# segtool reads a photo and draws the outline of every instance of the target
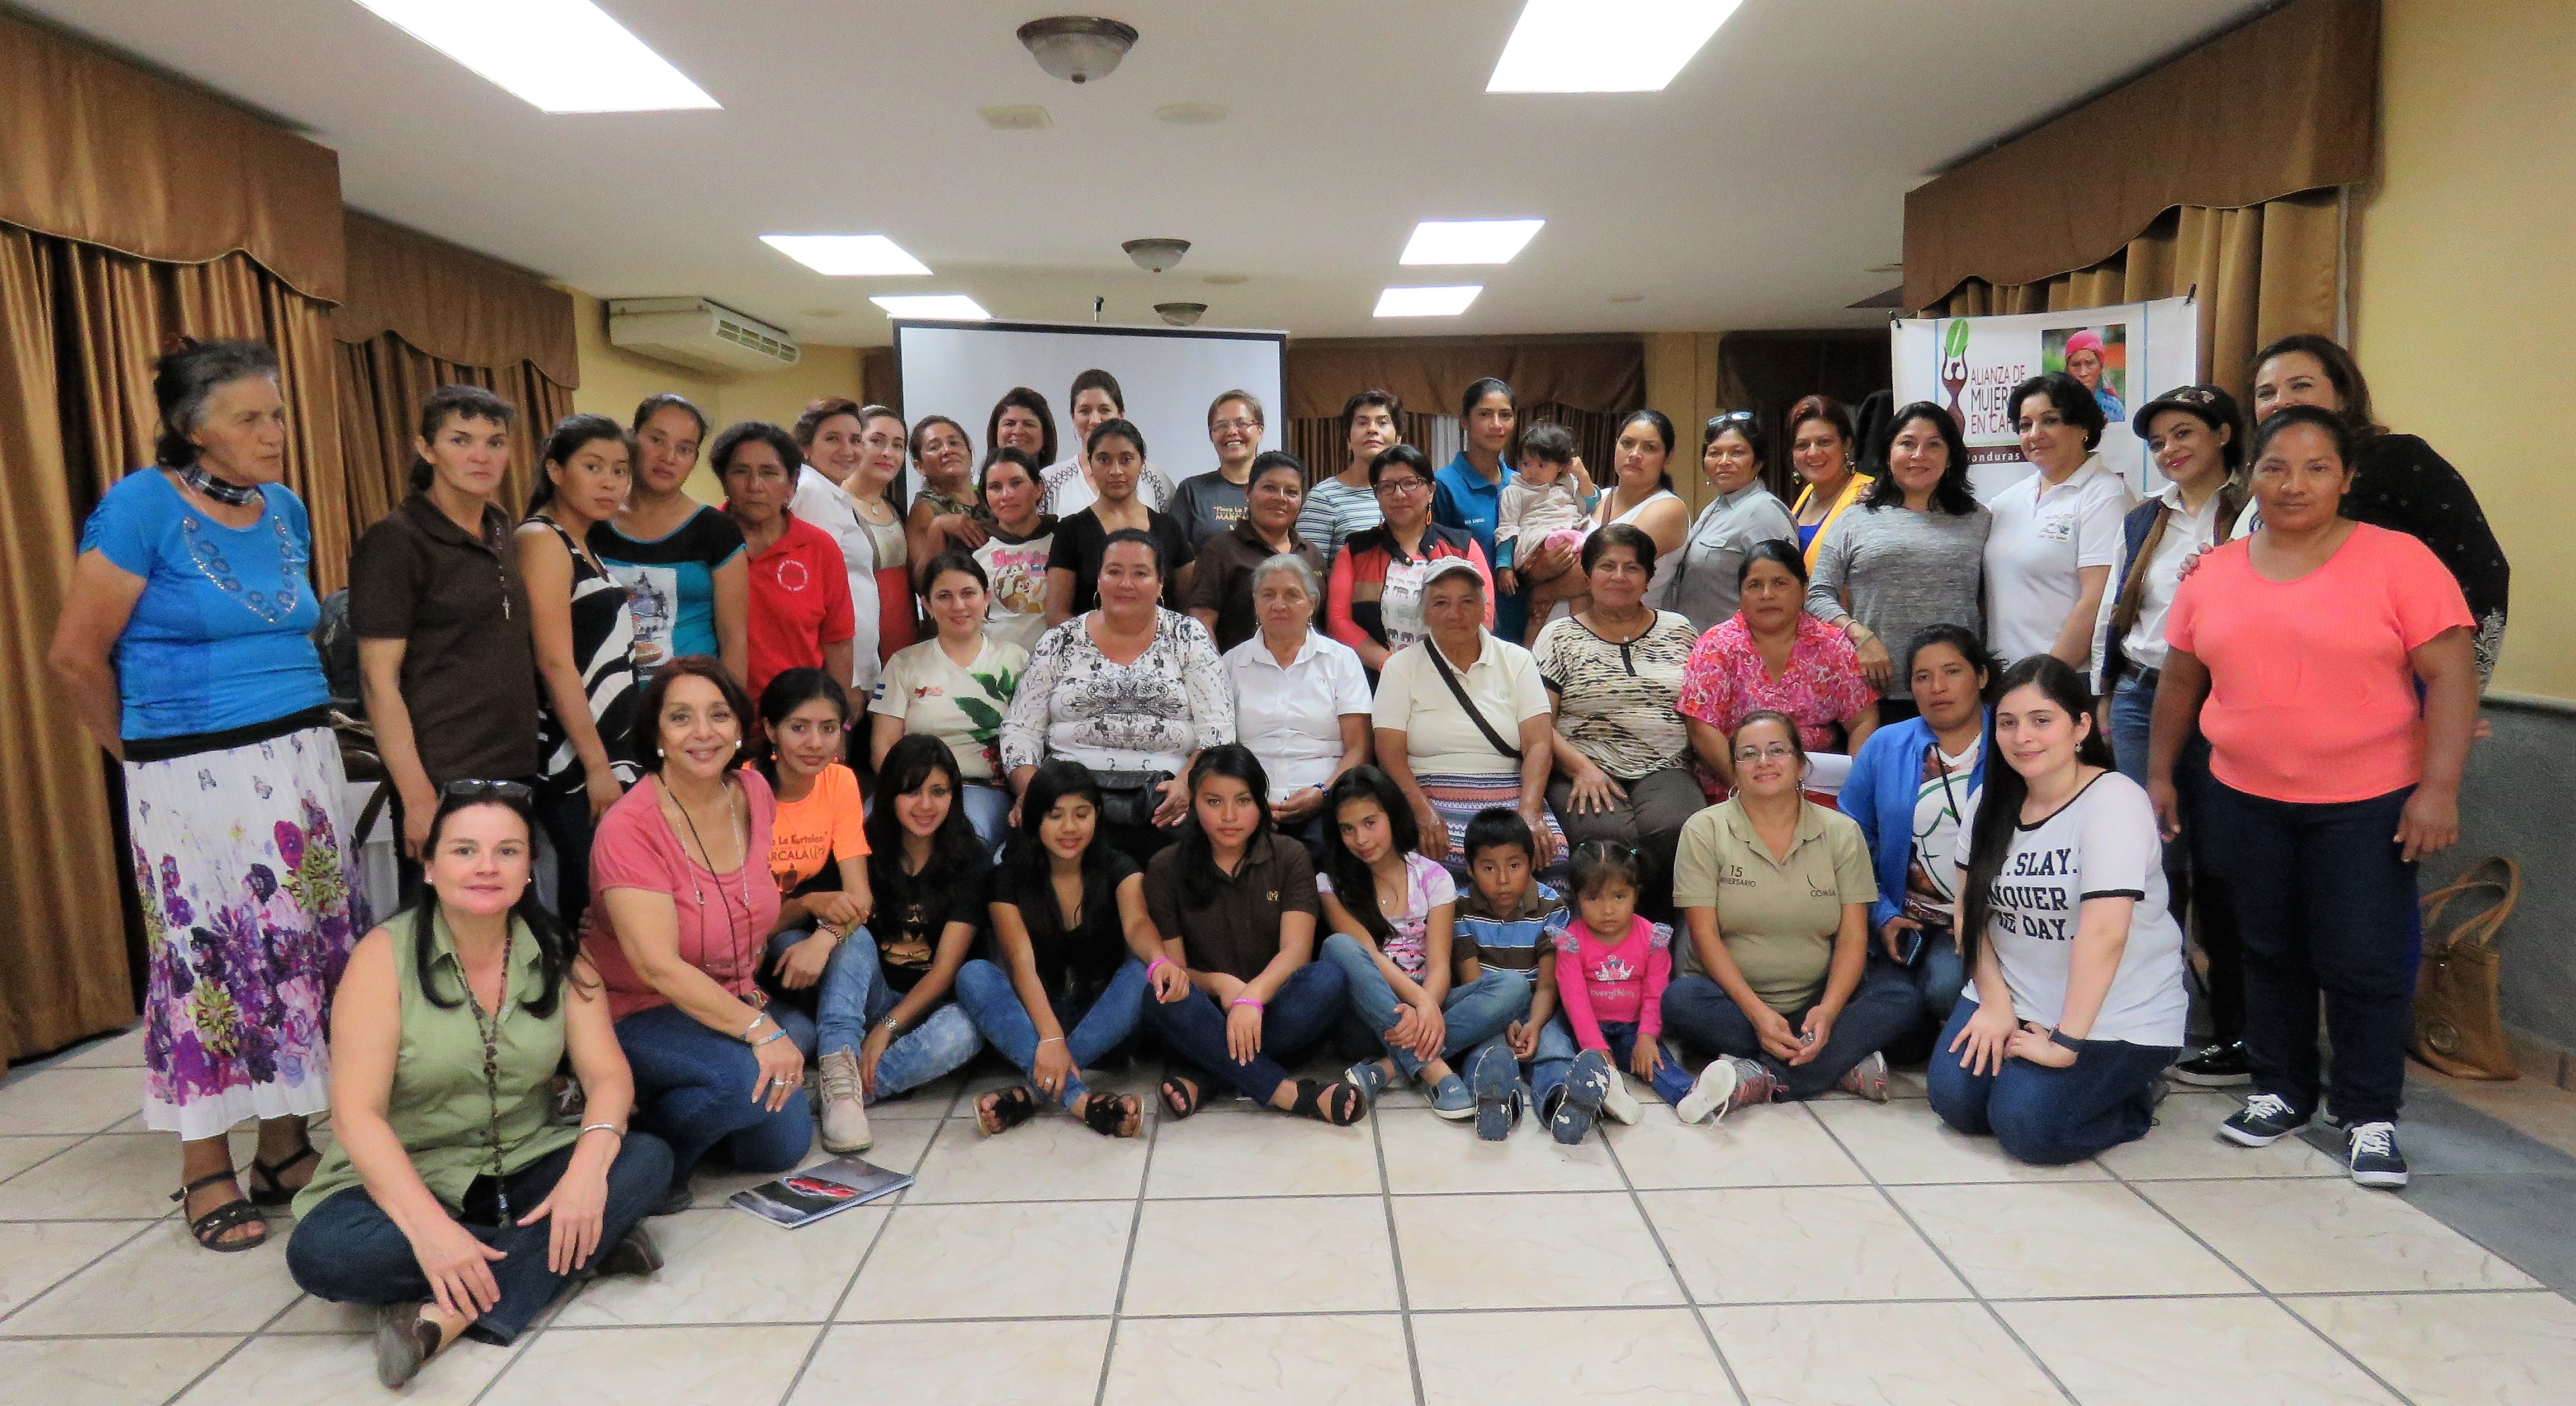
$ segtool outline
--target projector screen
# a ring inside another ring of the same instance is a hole
[[[1091,368],[1106,370],[1120,382],[1128,414],[1147,440],[1148,460],[1176,482],[1216,466],[1205,424],[1211,400],[1229,389],[1244,389],[1260,397],[1265,413],[1264,450],[1283,447],[1283,348],[1286,332],[1077,324],[896,320],[893,330],[902,405],[908,420],[941,413],[965,426],[979,465],[990,448],[984,437],[994,404],[1015,385],[1033,388],[1046,398],[1056,423],[1059,461],[1076,453],[1068,392],[1074,377]],[[907,492],[919,490],[918,476],[907,471]]]

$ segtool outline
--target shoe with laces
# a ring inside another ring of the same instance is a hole
[[[2219,1135],[2244,1147],[2266,1147],[2305,1126],[2310,1120],[2310,1115],[2298,1111],[2285,1099],[2273,1094],[2259,1093],[2252,1096],[2243,1108],[2222,1123]]]
[[[866,1151],[873,1141],[865,1108],[856,1053],[847,1049],[837,1049],[824,1054],[819,1061],[820,1129],[824,1149],[840,1156]]]
[[[2356,1123],[2348,1128],[2347,1164],[2350,1177],[2357,1184],[2369,1188],[2398,1189],[2408,1185],[2410,1178],[2407,1163],[2397,1144],[2394,1123],[2386,1121]]]
[[[2250,1064],[2243,1042],[2211,1045],[2170,1067],[2171,1078],[2199,1087],[2228,1087],[2245,1085],[2251,1081]]]
[[[1889,1076],[1887,1060],[1882,1053],[1873,1052],[1847,1072],[1837,1082],[1836,1088],[1875,1103],[1887,1103],[1889,1096]]]
[[[1674,1108],[1683,1123],[1722,1122],[1727,1114],[1741,1107],[1772,1102],[1777,1092],[1777,1078],[1760,1062],[1742,1057],[1720,1056],[1705,1066],[1693,1088]]]

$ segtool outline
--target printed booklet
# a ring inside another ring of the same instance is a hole
[[[858,1157],[838,1157],[732,1195],[730,1204],[783,1227],[795,1228],[852,1207],[891,1195],[914,1184],[913,1177],[875,1166]]]

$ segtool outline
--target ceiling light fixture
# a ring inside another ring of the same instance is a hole
[[[1655,92],[1663,90],[1734,11],[1742,0],[1528,0],[1490,77],[1487,93]]]
[[[720,104],[590,0],[357,0],[364,7],[496,85],[549,114],[718,109]]]
[[[1146,271],[1159,274],[1177,265],[1192,246],[1189,241],[1175,238],[1145,238],[1126,241],[1121,246],[1135,264]]]
[[[1140,35],[1135,28],[1119,21],[1089,16],[1057,16],[1030,21],[1018,27],[1017,36],[1047,74],[1080,85],[1113,73]]]
[[[990,320],[991,315],[970,296],[963,294],[935,294],[931,295],[888,295],[871,297],[869,301],[882,309],[889,317],[919,320]]]
[[[1546,222],[1540,219],[1466,221],[1422,221],[1417,224],[1398,262],[1404,265],[1508,264]]]
[[[1482,285],[1457,286],[1391,287],[1383,289],[1373,314],[1377,318],[1451,316],[1463,313],[1482,291]]]
[[[761,236],[761,241],[816,272],[831,276],[917,276],[931,273],[927,267],[884,235],[795,235],[771,234]]]
[[[1154,304],[1154,309],[1168,325],[1187,326],[1196,324],[1206,312],[1208,305],[1197,302],[1166,302]]]

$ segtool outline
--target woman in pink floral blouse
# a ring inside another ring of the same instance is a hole
[[[1723,781],[1732,777],[1728,739],[1736,723],[1755,710],[1774,709],[1795,719],[1806,751],[1854,753],[1877,725],[1876,696],[1864,680],[1852,645],[1841,635],[1804,612],[1807,566],[1794,543],[1779,539],[1755,544],[1739,569],[1740,611],[1703,634],[1686,667],[1676,707],[1686,720],[1694,753]]]

